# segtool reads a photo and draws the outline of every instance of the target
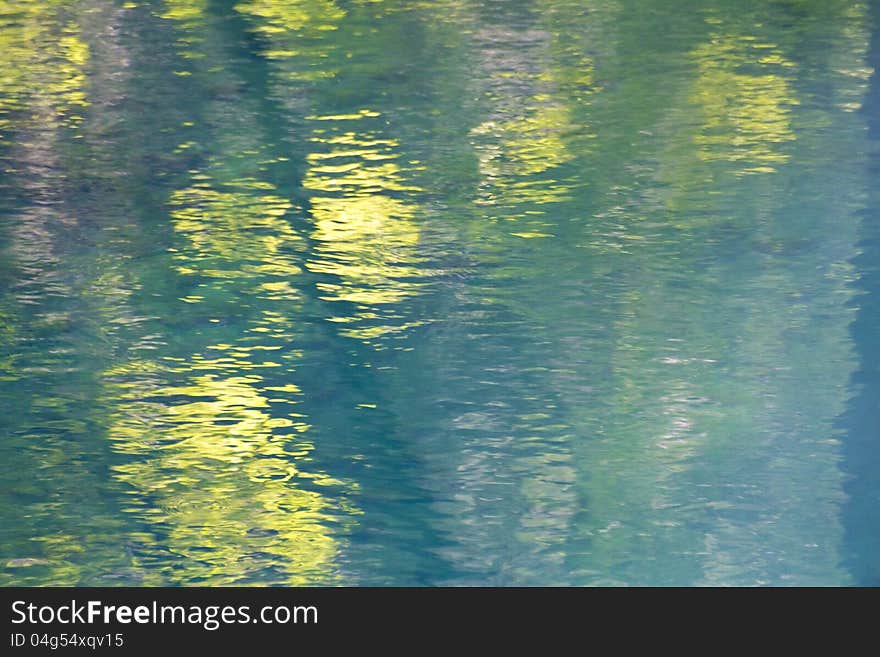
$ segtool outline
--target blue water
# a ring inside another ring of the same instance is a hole
[[[673,6],[661,0],[389,0],[0,1],[0,585],[843,585],[880,583],[880,187],[880,3],[851,0],[685,0]]]

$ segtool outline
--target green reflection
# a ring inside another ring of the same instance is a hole
[[[221,190],[205,176],[196,174],[194,185],[171,193],[168,206],[177,241],[170,254],[179,274],[197,282],[190,293],[178,300],[194,310],[222,341],[204,343],[199,351],[185,356],[168,355],[134,361],[107,371],[106,400],[116,409],[108,433],[116,451],[130,459],[114,467],[115,476],[134,494],[123,510],[154,526],[151,537],[142,537],[145,564],[157,559],[156,549],[176,555],[167,565],[150,570],[159,582],[230,584],[250,582],[262,572],[284,573],[285,583],[333,582],[338,541],[330,528],[337,515],[355,512],[323,497],[319,488],[344,485],[326,475],[310,473],[305,463],[315,446],[304,437],[310,425],[296,407],[302,393],[293,381],[298,352],[290,349],[292,313],[303,307],[293,279],[303,270],[294,262],[301,240],[284,216],[292,205],[274,194],[273,186],[250,179],[227,182]],[[250,297],[249,307],[233,327],[226,327],[227,313],[243,292]]]
[[[9,114],[14,111],[26,111],[37,121],[73,125],[80,120],[82,109],[88,105],[84,89],[85,81],[84,68],[89,58],[89,46],[82,40],[77,22],[76,3],[63,0],[43,2],[4,0],[0,5],[0,67],[4,71],[0,78],[0,130],[5,131],[22,124],[22,119],[13,119]]]
[[[140,3],[70,2],[2,3],[0,126],[4,132],[0,194],[0,390],[2,459],[1,584],[821,584],[850,582],[841,517],[840,431],[832,423],[853,391],[848,374],[858,366],[847,328],[853,314],[859,215],[870,187],[861,106],[870,72],[864,57],[871,28],[863,2],[686,2],[674,12],[661,0],[515,2],[167,1]]]
[[[126,371],[108,371],[108,378],[126,380],[107,389],[118,401],[116,419],[108,434],[118,451],[135,459],[114,468],[116,477],[150,501],[149,506],[135,499],[123,510],[156,527],[148,542],[156,541],[155,533],[162,537],[155,549],[168,550],[175,558],[151,571],[155,582],[181,582],[214,585],[246,583],[266,569],[284,572],[284,582],[292,585],[335,581],[334,561],[339,547],[327,524],[340,511],[314,488],[341,484],[337,481],[301,470],[299,464],[315,448],[306,438],[278,431],[289,428],[302,435],[309,429],[299,413],[272,414],[271,404],[291,408],[300,392],[295,385],[272,386],[252,372],[254,366],[231,348],[225,352],[217,346],[223,357],[161,367],[151,362],[132,362]],[[167,385],[167,379],[185,381],[185,385]],[[147,551],[145,562],[157,558]],[[220,371],[198,375],[199,370]]]
[[[232,72],[196,64],[188,72],[194,85],[219,90],[198,115],[217,135],[208,143],[201,138],[182,140],[175,152],[181,157],[196,157],[202,164],[182,177],[182,185],[169,192],[165,206],[172,233],[168,256],[183,294],[163,301],[162,314],[175,314],[177,330],[194,331],[186,340],[172,333],[145,359],[132,360],[106,371],[105,402],[114,409],[107,433],[116,453],[126,458],[112,469],[127,495],[122,511],[146,527],[136,536],[138,562],[151,573],[152,582],[217,585],[252,583],[267,578],[284,584],[335,583],[338,576],[335,561],[342,546],[338,533],[358,512],[342,497],[357,489],[353,482],[342,482],[310,466],[316,446],[308,439],[309,420],[299,407],[303,394],[297,384],[297,362],[303,353],[294,346],[302,331],[295,322],[305,305],[298,280],[305,240],[292,222],[293,202],[266,178],[273,164],[279,163],[258,140],[258,110],[234,91],[244,83]],[[178,23],[182,32],[176,46],[184,58],[198,62],[225,56],[214,30],[222,26],[208,20],[200,3],[169,3],[162,17]],[[182,133],[194,135],[195,120],[183,124]]]
[[[280,0],[251,0],[237,5],[236,10],[255,18],[255,30],[270,39],[272,47],[265,53],[267,57],[275,59],[305,58],[308,63],[289,76],[294,79],[309,81],[334,77],[337,71],[324,59],[334,46],[329,37],[347,13],[331,0],[299,0],[293,3]]]
[[[310,236],[316,245],[306,265],[311,273],[321,275],[316,284],[320,300],[340,305],[326,319],[339,325],[340,335],[361,340],[381,349],[381,337],[397,334],[419,325],[422,321],[401,321],[394,306],[417,294],[422,284],[414,281],[423,274],[417,266],[420,233],[417,222],[419,208],[412,198],[425,191],[410,181],[419,163],[404,157],[399,140],[385,126],[387,118],[372,108],[358,107],[347,111],[328,113],[313,112],[305,116],[303,127],[309,134],[302,186],[308,195],[309,216],[315,227]],[[237,4],[237,10],[252,18],[255,30],[270,40],[265,56],[277,61],[282,78],[312,83],[315,92],[322,92],[325,79],[336,77],[344,65],[339,59],[349,60],[365,77],[386,75],[394,62],[357,61],[347,49],[351,40],[363,44],[363,34],[355,28],[345,29],[342,23],[350,14],[330,1],[285,3],[258,1]],[[383,13],[382,3],[365,3],[370,6],[350,10],[359,18],[359,10]],[[370,49],[376,44],[364,43]]]
[[[318,283],[322,298],[331,301],[346,301],[358,305],[356,316],[336,316],[328,319],[349,325],[342,329],[342,335],[368,340],[392,331],[403,331],[408,325],[378,325],[357,327],[358,320],[381,317],[387,305],[398,303],[417,293],[421,284],[405,280],[421,275],[415,264],[419,235],[415,217],[418,207],[405,198],[420,189],[407,183],[395,140],[383,138],[376,132],[349,130],[379,115],[365,110],[350,116],[318,117],[312,140],[316,150],[305,157],[310,164],[302,185],[314,194],[310,197],[311,213],[315,226],[312,236],[318,243],[314,257],[307,264],[310,271],[334,275],[335,281]]]
[[[557,54],[559,37],[551,33],[536,29],[505,32],[485,31],[477,42],[485,85],[485,101],[491,109],[491,117],[472,129],[482,179],[478,203],[486,206],[491,216],[501,213],[509,221],[525,218],[519,231],[512,234],[522,237],[545,237],[550,233],[540,227],[550,225],[529,219],[528,215],[541,215],[547,211],[546,205],[572,200],[573,182],[560,167],[589,151],[590,129],[575,117],[576,107],[584,105],[595,90],[592,61],[582,52]],[[493,212],[490,206],[501,206],[501,212]]]
[[[740,173],[775,172],[775,165],[789,161],[790,155],[783,150],[784,143],[795,140],[791,125],[791,107],[798,104],[790,85],[792,62],[784,57],[774,44],[764,42],[752,36],[737,36],[720,33],[690,52],[698,67],[698,78],[694,86],[693,99],[701,110],[701,131],[693,138],[699,149],[700,160],[712,161],[743,162]]]
[[[180,263],[178,270],[181,274],[194,274],[218,280],[216,286],[225,283],[240,285],[237,279],[246,278],[260,283],[254,291],[273,292],[273,299],[283,292],[295,295],[289,284],[290,277],[300,272],[293,255],[303,241],[284,216],[292,206],[290,202],[272,193],[272,185],[254,180],[235,181],[227,186],[235,191],[222,191],[212,188],[210,181],[202,180],[188,188],[175,191],[170,198],[171,214],[175,231],[186,238],[186,246],[176,251],[175,257]]]
[[[204,20],[205,13],[209,5],[209,0],[164,0],[165,11],[161,13],[161,17],[174,20],[189,26],[198,26],[200,22]]]

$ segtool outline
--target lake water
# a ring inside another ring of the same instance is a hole
[[[880,3],[852,0],[534,0],[165,0],[0,0],[0,585],[847,585],[880,583],[880,80]]]

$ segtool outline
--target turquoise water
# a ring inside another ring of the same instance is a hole
[[[0,585],[831,585],[880,583],[880,78],[880,4],[852,0],[701,1],[629,0],[574,1],[168,0],[164,3],[98,0],[0,1]]]

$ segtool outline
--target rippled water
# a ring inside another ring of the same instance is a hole
[[[0,585],[337,584],[356,585],[877,584],[880,580],[880,157],[879,4],[854,0],[693,1],[635,0],[397,0],[170,0],[146,3],[102,0],[0,1]]]

